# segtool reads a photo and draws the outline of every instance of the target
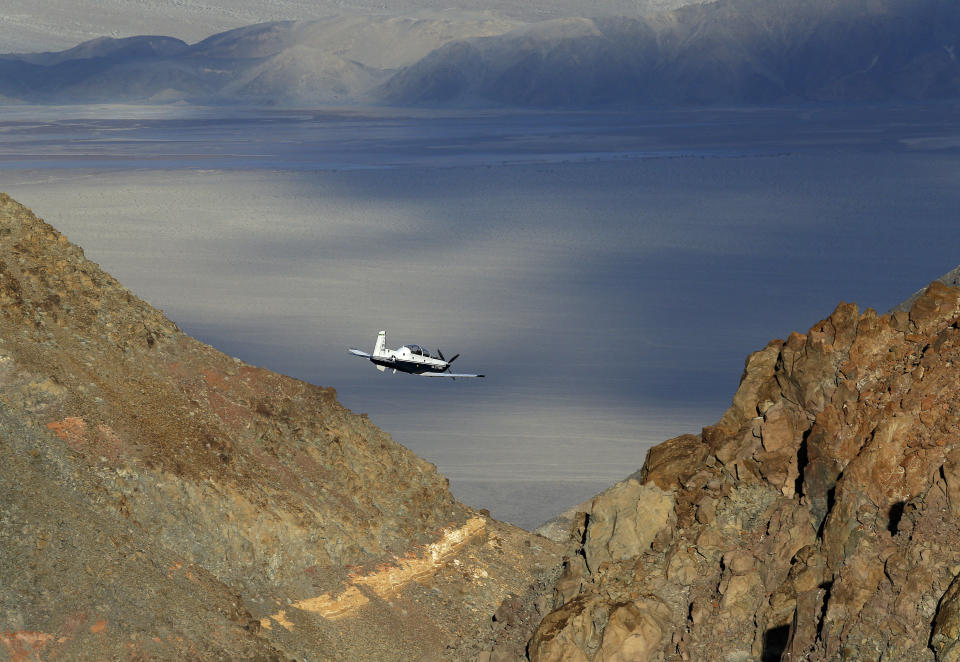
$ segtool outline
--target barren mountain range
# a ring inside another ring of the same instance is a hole
[[[382,17],[439,18],[497,16],[524,21],[533,21],[582,15],[597,16],[621,15],[635,16],[688,4],[691,0],[595,0],[587,5],[577,0],[526,0],[521,3],[510,0],[394,0],[389,3],[376,0],[205,0],[201,3],[163,0],[6,0],[0,13],[0,51],[43,51],[67,48],[83,41],[103,36],[126,37],[144,34],[164,34],[193,43],[214,33],[260,23],[285,20],[309,21],[340,15]]]
[[[758,104],[836,101],[894,101],[954,98],[960,94],[960,69],[954,52],[960,28],[960,7],[950,0],[720,0],[625,16],[556,17],[543,20],[499,14],[460,13],[410,18],[369,15],[339,15],[315,20],[265,23],[223,32],[191,45],[170,37],[101,38],[62,52],[11,54],[0,57],[0,97],[8,103],[171,102],[307,105],[324,103],[447,106],[586,108],[681,104]]]

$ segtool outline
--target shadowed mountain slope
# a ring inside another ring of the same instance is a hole
[[[672,11],[630,17],[560,18],[531,23],[485,15],[422,19],[343,15],[314,21],[265,23],[226,31],[186,48],[179,40],[150,37],[93,41],[60,53],[1,56],[0,94],[7,99],[39,103],[192,101],[205,103],[426,105],[593,108],[685,104],[760,104],[836,101],[874,102],[955,98],[960,95],[960,67],[955,54],[960,25],[960,5],[950,0],[722,0],[712,3],[686,5]]]
[[[521,23],[501,18],[425,19],[353,16],[301,22],[287,21],[259,24],[223,32],[190,46],[169,38],[139,37],[124,39],[97,39],[59,53],[0,55],[0,95],[35,103],[76,102],[164,102],[182,100],[209,103],[356,103],[368,100],[368,92],[399,68],[414,63],[447,41],[503,33]]]
[[[127,0],[4,0],[4,14],[0,18],[0,51],[55,50],[103,35],[128,36],[149,33],[166,34],[192,43],[215,33],[253,24],[284,20],[311,21],[341,14],[357,16],[465,19],[502,16],[515,20],[532,21],[579,15],[587,11],[590,16],[637,15],[670,8],[683,4],[685,0],[595,0],[588,5],[576,0],[480,0],[394,0],[387,5],[380,0],[207,0],[203,2],[185,2],[181,0],[142,0],[132,3]]]
[[[188,47],[187,43],[174,38],[158,36],[139,36],[122,39],[103,37],[84,42],[70,49],[58,52],[30,53],[0,56],[4,59],[19,60],[37,65],[50,66],[73,60],[78,60],[110,57],[115,58],[166,57],[183,53]]]
[[[461,659],[498,639],[522,642],[533,623],[514,623],[511,631],[490,628],[490,616],[507,598],[532,604],[550,577],[557,558],[552,543],[474,512],[452,499],[446,479],[371,423],[337,404],[335,392],[247,365],[186,336],[174,324],[83,257],[82,251],[10,198],[0,194],[0,600],[0,650],[12,655],[92,659],[158,658],[163,659]]]
[[[960,92],[960,68],[953,52],[960,32],[960,6],[948,0],[817,2],[742,0],[723,0],[638,19],[592,19],[578,31],[570,32],[566,20],[543,24],[537,32],[522,28],[500,36],[451,42],[391,79],[381,89],[387,103],[434,105],[443,104],[589,107],[688,104],[911,100],[956,97]]]
[[[955,98],[960,94],[960,68],[955,53],[960,26],[960,6],[951,0],[774,0],[720,0],[632,18],[561,18],[531,23],[485,15],[421,19],[342,15],[315,21],[263,23],[217,34],[187,48],[178,40],[150,37],[95,40],[64,52],[4,56],[0,62],[0,94],[8,99],[40,103],[189,101],[206,103],[447,105],[592,108],[684,104],[760,104],[820,101],[877,101]]]

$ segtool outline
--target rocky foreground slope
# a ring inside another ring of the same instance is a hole
[[[554,606],[528,644],[532,662],[719,660],[723,662],[825,660],[944,662],[960,659],[960,290],[936,282],[905,310],[882,316],[844,303],[807,333],[775,341],[750,356],[732,405],[717,424],[652,448],[641,471],[592,500],[574,519],[571,551],[554,592]]]
[[[82,251],[19,204],[0,193],[0,659],[211,659],[404,660],[471,659],[498,639],[506,650],[521,650],[537,613],[536,596],[553,579],[559,559],[554,543],[493,520],[456,502],[435,467],[402,448],[364,417],[340,407],[332,389],[321,388],[242,363],[186,336],[170,321],[83,257]],[[491,616],[505,602],[526,615],[493,621]]]

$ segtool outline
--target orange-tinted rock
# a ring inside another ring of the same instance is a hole
[[[737,431],[743,422],[757,415],[758,398],[773,376],[782,343],[778,341],[772,341],[766,348],[750,355],[747,359],[739,387],[735,395],[731,406],[718,423],[718,427],[722,428],[729,433]]]
[[[957,662],[960,658],[960,579],[954,579],[940,602],[930,642],[936,656],[937,662]]]
[[[685,477],[694,473],[693,469],[699,467],[705,459],[709,450],[698,435],[687,434],[674,438],[656,446],[649,451],[641,471],[642,482],[656,484],[660,489],[665,490],[677,489],[683,482]]]
[[[920,335],[930,335],[930,331],[939,331],[945,323],[960,314],[960,291],[935,281],[928,288],[921,297],[917,299],[908,313],[915,332]]]
[[[602,639],[599,624],[607,622],[607,608],[595,597],[581,596],[549,614],[543,620],[529,645],[530,658],[531,662],[584,662],[592,659],[600,645]]]
[[[960,518],[960,447],[951,451],[947,457],[941,469],[945,480],[945,484],[951,515],[955,518]]]
[[[761,428],[761,438],[764,449],[770,453],[786,447],[795,447],[799,442],[800,431],[790,408],[782,400],[767,409],[763,415],[763,422]]]
[[[601,642],[620,605],[655,600],[665,608],[657,615],[658,645],[651,653],[638,644],[636,656],[660,660],[781,660],[813,662],[875,660],[960,660],[957,577],[960,573],[960,313],[960,291],[936,283],[912,303],[910,311],[881,316],[844,303],[806,334],[793,334],[750,356],[733,404],[716,425],[703,428],[701,445],[710,451],[688,467],[679,459],[699,448],[696,437],[675,439],[651,450],[641,478],[673,494],[676,525],[663,530],[649,549],[639,549],[633,558],[588,568],[577,584],[581,595],[591,595],[592,613],[610,617],[592,621]],[[650,622],[631,616],[633,606],[619,615],[609,641],[628,641],[632,622],[638,643],[656,639]],[[591,662],[600,659],[600,647],[580,649]]]

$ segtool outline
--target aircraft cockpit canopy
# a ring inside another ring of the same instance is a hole
[[[428,349],[419,345],[412,344],[403,346],[410,351],[414,355],[429,357],[430,354]]]

